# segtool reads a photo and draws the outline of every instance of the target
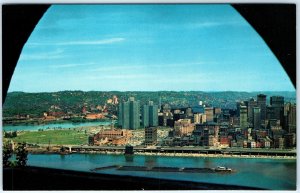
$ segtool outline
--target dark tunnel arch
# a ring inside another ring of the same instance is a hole
[[[296,88],[296,4],[231,4],[252,26],[261,36],[283,66],[295,88]],[[40,19],[51,5],[49,4],[14,4],[9,4],[5,5],[2,5],[2,104],[4,103],[12,76],[13,74],[23,47],[32,32]]]

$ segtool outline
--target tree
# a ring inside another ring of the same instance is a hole
[[[9,160],[11,157],[13,152],[12,149],[11,144],[8,142],[4,144],[3,147],[3,167],[9,167],[11,163]]]
[[[16,149],[16,154],[17,166],[22,167],[26,166],[27,161],[28,151],[26,149],[26,144],[24,141],[23,143],[19,143],[18,146],[17,151]]]
[[[14,131],[12,133],[12,138],[17,137],[17,133],[18,132]]]

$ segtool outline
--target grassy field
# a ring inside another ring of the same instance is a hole
[[[50,140],[51,145],[57,144],[58,145],[74,145],[87,144],[88,142],[88,135],[87,133],[86,135],[84,131],[74,130],[48,130],[44,131],[28,131],[20,133],[19,133],[17,137],[12,139],[13,141],[18,142],[24,142],[36,144],[48,144]]]

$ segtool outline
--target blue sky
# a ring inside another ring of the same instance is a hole
[[[187,91],[193,90],[202,91],[291,91],[295,90],[287,75],[275,57],[264,42],[246,21],[229,5],[205,5],[59,5],[51,6],[37,25],[23,49],[10,85],[9,91],[41,92],[63,91],[61,90],[106,91],[116,90],[123,91],[155,91],[164,90]]]

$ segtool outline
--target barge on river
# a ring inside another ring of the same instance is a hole
[[[157,167],[138,166],[129,166],[111,165],[113,166],[98,167],[100,168],[91,169],[91,171],[97,171],[109,169],[113,169],[121,171],[139,171],[158,172],[176,172],[195,173],[207,173],[226,172],[230,172],[234,171],[230,168],[219,166],[216,168],[188,168],[180,167],[182,168],[176,167],[163,167],[155,166]]]

